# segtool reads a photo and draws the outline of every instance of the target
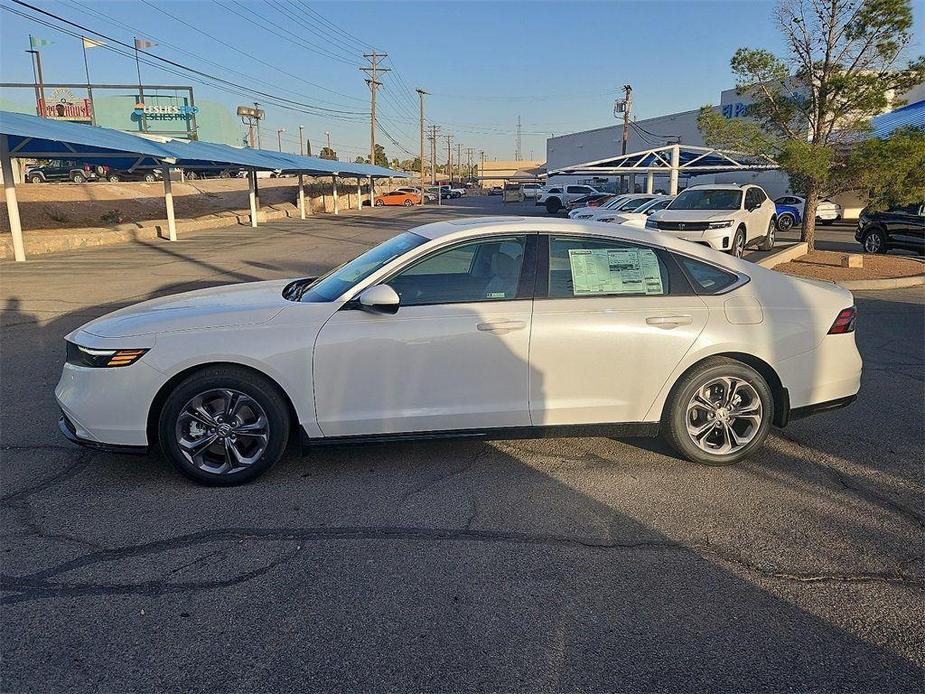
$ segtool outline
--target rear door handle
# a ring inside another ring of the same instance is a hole
[[[523,329],[526,327],[526,322],[519,320],[501,320],[503,321],[479,323],[477,325],[477,330],[484,332],[490,332],[498,334]]]
[[[646,318],[646,324],[653,325],[663,329],[671,329],[683,325],[690,325],[692,322],[692,315],[662,315],[660,316],[650,316]]]

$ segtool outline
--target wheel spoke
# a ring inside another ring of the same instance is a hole
[[[190,456],[197,457],[219,438],[215,433],[195,439],[181,439],[177,442]]]
[[[687,408],[687,433],[698,448],[712,455],[727,455],[735,452],[752,442],[759,432],[764,415],[761,399],[754,387],[748,380],[733,376],[720,376],[706,382],[692,395]]]

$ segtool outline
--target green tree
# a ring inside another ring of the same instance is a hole
[[[329,147],[326,146],[321,149],[319,156],[323,159],[330,160],[337,160],[337,155],[336,151]]]
[[[379,144],[375,144],[375,165],[387,168],[389,167],[389,162],[383,146]]]
[[[896,131],[887,139],[869,139],[858,145],[851,153],[851,162],[848,168],[857,173],[852,187],[868,192],[871,206],[876,209],[883,209],[893,204],[908,204],[925,200],[925,128],[905,128]]]
[[[357,156],[354,163],[364,163],[362,164],[368,163],[368,158],[360,156]]]
[[[802,190],[806,199],[802,240],[814,248],[815,214],[820,197],[847,189],[863,178],[856,166],[878,160],[873,151],[881,146],[868,144],[867,157],[858,154],[858,145],[869,129],[870,118],[899,103],[890,100],[925,79],[925,57],[903,63],[911,40],[912,15],[911,0],[781,0],[773,16],[788,50],[783,58],[763,49],[738,48],[731,60],[738,93],[748,98],[747,119],[727,119],[710,106],[701,109],[699,124],[708,145],[773,155],[791,179],[792,188]],[[869,175],[863,183],[869,188],[878,187]]]

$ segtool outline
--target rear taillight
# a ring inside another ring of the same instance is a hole
[[[840,312],[828,332],[828,334],[842,334],[854,332],[857,314],[857,309],[854,306],[844,309]]]

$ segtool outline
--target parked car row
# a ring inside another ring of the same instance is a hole
[[[64,182],[84,183],[94,181],[123,182],[135,181],[154,182],[162,180],[162,174],[159,168],[118,169],[107,165],[92,165],[74,160],[51,160],[44,164],[26,167],[24,174],[25,181],[31,183]],[[246,175],[246,171],[238,167],[229,167],[224,169],[185,167],[182,171],[187,180],[194,180],[208,178],[231,178]]]

